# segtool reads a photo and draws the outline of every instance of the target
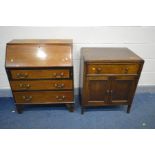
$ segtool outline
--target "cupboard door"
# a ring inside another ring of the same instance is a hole
[[[104,105],[107,104],[108,100],[109,86],[109,78],[107,77],[87,77],[86,87],[87,89],[86,88],[87,93],[86,97],[87,99],[85,100],[88,102],[84,104],[86,104],[94,106],[100,105]]]
[[[131,99],[132,99],[134,93],[136,80],[136,77],[128,76],[118,76],[120,77],[116,77],[112,78],[111,82],[110,91],[110,98],[109,103],[114,105],[115,104],[129,104]]]

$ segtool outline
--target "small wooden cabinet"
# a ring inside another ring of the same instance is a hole
[[[137,85],[141,72],[143,66],[144,60],[142,59],[127,48],[81,48],[81,63],[80,82],[80,86],[81,108],[81,112],[83,115],[85,107],[100,106],[123,105],[128,105],[127,112],[129,113]]]
[[[70,111],[74,111],[74,87],[73,74],[72,51],[72,40],[31,40],[14,40],[8,43],[6,49],[6,69],[16,106],[18,112],[21,113],[23,105],[30,104],[65,104]]]

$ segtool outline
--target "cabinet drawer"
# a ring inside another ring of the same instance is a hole
[[[33,81],[27,80],[28,81],[22,80],[18,81],[12,81],[10,82],[12,90],[16,91],[17,90],[55,90],[68,89],[72,89],[72,85],[73,81],[71,80],[37,80]]]
[[[87,67],[87,74],[138,74],[139,68],[139,64],[88,64]]]
[[[62,92],[54,91],[42,91],[36,92],[30,91],[32,92],[14,92],[14,96],[17,104],[27,103],[28,104],[35,103],[37,104],[41,103],[39,104],[48,103],[46,104],[51,103],[58,103],[73,102],[73,92],[71,91],[63,91],[65,92],[61,91]]]
[[[13,79],[41,79],[56,78],[69,78],[70,76],[70,74],[69,69],[53,69],[49,70],[11,70],[11,74]]]

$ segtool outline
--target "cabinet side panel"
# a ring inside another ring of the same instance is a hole
[[[86,75],[85,71],[86,73],[85,68],[86,68],[84,59],[81,51],[80,67],[80,75],[79,73],[80,77],[79,76],[80,83],[79,81],[80,86],[79,90],[80,98],[80,104],[82,105],[86,102],[84,100],[86,99],[84,99],[87,94],[85,94],[85,73]]]

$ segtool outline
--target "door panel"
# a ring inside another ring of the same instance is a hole
[[[86,104],[91,105],[102,105],[107,104],[108,98],[109,83],[108,79],[109,81],[108,77],[88,77],[87,82],[87,99],[88,103]]]
[[[111,80],[110,98],[110,104],[129,104],[130,102],[131,97],[134,91],[135,85],[135,79],[130,77],[126,78],[128,77],[115,77],[115,78]]]

